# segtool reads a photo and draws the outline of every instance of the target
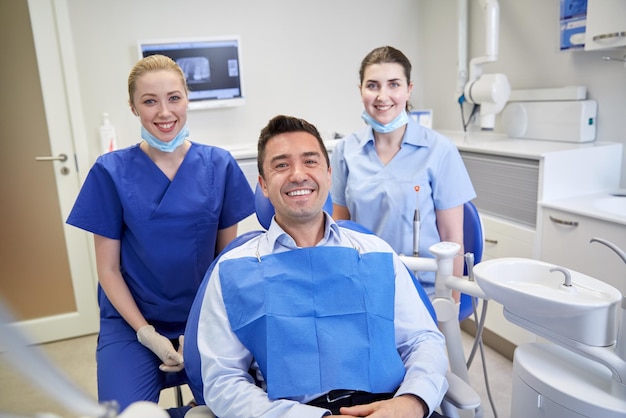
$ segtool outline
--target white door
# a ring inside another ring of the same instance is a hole
[[[0,297],[13,313],[18,327],[30,335],[33,342],[40,343],[98,332],[98,312],[91,245],[88,234],[66,225],[65,221],[80,187],[80,180],[76,162],[70,103],[68,99],[74,80],[68,80],[59,40],[64,37],[60,9],[66,4],[52,0],[0,1],[0,48],[3,52],[3,63],[0,67],[2,94],[0,101],[0,119],[2,127],[2,151],[0,155],[0,191],[3,202],[0,207]]]

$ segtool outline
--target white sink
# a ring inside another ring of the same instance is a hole
[[[565,268],[537,260],[522,258],[500,258],[481,262],[474,267],[474,274],[479,285],[488,297],[503,305],[507,319],[538,334],[554,338],[567,338],[583,344],[597,346],[608,346],[614,343],[617,335],[617,313],[622,294],[613,287],[601,281],[567,268],[571,279],[571,286],[564,286],[565,274],[560,271],[550,272],[554,268]]]
[[[604,197],[593,201],[593,204],[596,209],[621,216],[626,216],[626,197],[620,196],[610,196],[608,197]]]

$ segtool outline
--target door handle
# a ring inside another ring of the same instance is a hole
[[[68,160],[68,158],[66,154],[61,153],[57,156],[43,156],[35,157],[36,161],[59,161],[64,162]]]

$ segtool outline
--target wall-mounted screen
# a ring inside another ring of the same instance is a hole
[[[177,62],[185,74],[188,86],[190,91],[189,96],[190,101],[189,109],[203,109],[244,105],[245,101],[242,78],[240,38],[236,35],[227,37],[220,37],[185,39],[168,39],[139,41],[139,48],[140,58],[156,54],[160,54],[168,56]]]

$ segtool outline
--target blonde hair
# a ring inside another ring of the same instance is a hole
[[[175,73],[179,76],[184,87],[185,93],[188,94],[189,90],[187,85],[185,76],[182,70],[174,60],[166,56],[157,54],[148,56],[140,60],[135,64],[130,73],[128,79],[129,104],[134,107],[133,97],[136,90],[136,81],[142,76],[150,72],[157,71],[171,71]]]

